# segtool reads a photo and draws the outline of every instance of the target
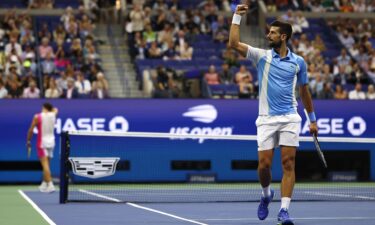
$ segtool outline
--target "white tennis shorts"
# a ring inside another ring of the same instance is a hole
[[[299,135],[301,127],[301,117],[297,114],[287,114],[289,115],[271,116],[259,116],[256,122],[257,129],[257,133],[258,151],[268,150],[273,149],[281,145],[286,146],[292,146],[299,147]]]

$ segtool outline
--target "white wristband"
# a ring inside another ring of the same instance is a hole
[[[235,14],[234,13],[232,20],[232,24],[240,25],[241,21],[241,17],[242,19],[241,15]]]

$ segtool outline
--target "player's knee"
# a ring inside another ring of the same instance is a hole
[[[287,156],[289,157],[284,157],[282,160],[282,164],[284,172],[285,171],[293,171],[295,166],[295,157],[291,156]]]
[[[270,159],[262,158],[264,159],[260,159],[258,165],[258,169],[261,170],[267,170],[271,168],[272,161]]]

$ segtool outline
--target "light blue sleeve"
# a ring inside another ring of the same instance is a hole
[[[299,70],[297,74],[297,81],[300,86],[304,85],[308,83],[307,68],[306,64],[304,60],[304,59],[299,57],[297,60],[298,66],[299,66]]]
[[[259,61],[262,57],[266,55],[267,51],[264,49],[256,48],[248,45],[248,50],[246,58],[251,60],[256,65],[257,65]]]

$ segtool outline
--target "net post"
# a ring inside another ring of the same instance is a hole
[[[68,194],[68,184],[69,178],[68,163],[68,159],[70,152],[70,143],[69,136],[68,132],[62,132],[61,135],[61,145],[60,166],[60,201],[59,199],[60,204],[63,204],[67,202]]]

